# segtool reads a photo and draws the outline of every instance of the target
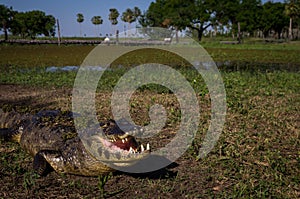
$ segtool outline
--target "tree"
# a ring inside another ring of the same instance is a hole
[[[141,20],[144,27],[148,26],[153,27],[161,27],[163,26],[162,23],[165,18],[166,18],[165,13],[166,4],[166,0],[156,0],[156,1],[151,3],[146,13],[143,15]]]
[[[224,0],[218,0],[220,1],[215,1],[210,3],[210,7],[214,10],[214,14],[216,18],[216,22],[220,24],[225,24],[231,26],[232,30],[232,31],[237,29],[238,19],[238,15],[240,11],[240,0],[230,0],[232,1]]]
[[[81,25],[81,24],[84,20],[84,17],[82,13],[78,13],[77,16],[77,22],[79,23],[80,27],[80,38],[82,36]]]
[[[141,15],[141,11],[138,7],[134,7],[133,10],[134,15],[136,24],[136,28],[137,27],[137,23],[139,18]]]
[[[230,28],[233,38],[238,30],[238,24],[240,24],[241,31],[249,32],[251,34],[255,33],[253,32],[258,29],[258,22],[261,16],[261,0],[230,0],[232,1],[224,0],[220,0],[216,1],[212,1],[210,4],[211,9],[213,9],[215,17],[215,22],[219,25],[225,25]]]
[[[23,38],[29,37],[33,39],[38,35],[53,36],[55,35],[55,22],[56,24],[55,18],[51,15],[47,15],[43,12],[42,11],[34,10],[35,11],[23,12],[18,12],[15,14],[11,23],[11,32],[15,35],[19,35]]]
[[[205,1],[197,0],[190,8],[192,9],[194,14],[192,15],[191,16],[191,20],[192,19],[188,27],[198,32],[198,40],[201,41],[203,34],[204,31],[211,26],[215,24],[215,18],[213,15],[213,9],[211,9],[209,1]]]
[[[150,26],[156,26],[168,28],[172,28],[178,30],[183,30],[188,28],[197,32],[197,37],[199,41],[201,41],[203,33],[206,29],[212,25],[214,20],[213,11],[210,6],[213,0],[167,0],[157,0],[151,3],[148,9],[146,16],[149,20],[145,20],[143,15],[143,20],[148,22]]]
[[[95,26],[98,26],[98,32],[100,36],[100,32],[99,27],[102,23],[103,25],[103,20],[101,16],[94,16],[94,18],[93,16],[91,20],[92,22]],[[96,34],[97,36],[97,33]]]
[[[118,24],[118,18],[120,14],[119,13],[117,9],[116,8],[112,8],[108,10],[110,11],[109,15],[109,19],[111,23],[112,26],[114,26]]]
[[[9,8],[4,5],[0,5],[0,24],[1,22],[0,30],[3,30],[5,36],[5,40],[9,39],[8,38],[8,30],[10,26],[10,24],[12,20],[14,11],[13,12],[12,8]]]
[[[293,24],[293,20],[300,16],[300,9],[299,5],[300,3],[298,4],[297,5],[297,0],[290,0],[285,6],[285,14],[290,18],[289,27],[289,39],[292,40],[293,38],[292,30],[293,30],[292,28]]]
[[[238,7],[239,7],[239,11],[236,18],[238,22],[240,22],[241,29],[242,31],[250,33],[252,36],[254,32],[255,31],[259,28],[259,24],[258,26],[262,13],[262,4],[260,0],[243,0]]]
[[[287,26],[288,22],[288,18],[284,13],[285,6],[283,3],[277,2],[276,3],[270,2],[266,2],[262,7],[262,12],[261,19],[259,24],[259,29],[263,31],[264,37],[267,37],[270,31],[273,30],[277,33],[279,39],[281,36],[282,30]]]
[[[129,25],[128,29],[130,29],[130,24],[134,22],[136,19],[135,14],[133,10],[129,8],[127,8],[126,11],[125,10],[122,14],[121,20],[128,23]]]

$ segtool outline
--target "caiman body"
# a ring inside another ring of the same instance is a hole
[[[97,176],[114,171],[110,164],[126,166],[130,166],[136,162],[138,158],[144,156],[133,156],[130,160],[130,156],[135,153],[146,154],[150,149],[148,144],[146,149],[138,144],[134,137],[130,135],[130,130],[136,131],[141,129],[135,126],[130,127],[128,132],[122,131],[112,119],[97,126],[93,131],[102,133],[102,136],[93,135],[91,139],[87,140],[88,145],[96,150],[99,156],[97,158],[88,151],[81,140],[75,132],[75,128],[72,122],[73,120],[70,114],[63,114],[59,111],[42,111],[35,115],[21,115],[15,112],[7,112],[9,113],[0,112],[0,121],[3,127],[0,129],[1,137],[7,140],[13,140],[19,142],[22,148],[34,157],[33,165],[36,172],[41,175],[45,175],[52,169],[59,173],[66,173],[87,176]],[[100,143],[107,147],[98,147]]]

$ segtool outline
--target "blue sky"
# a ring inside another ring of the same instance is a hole
[[[91,23],[91,18],[94,16],[101,16],[104,21],[100,27],[100,31],[102,35],[109,34],[111,30],[110,23],[108,19],[109,11],[110,8],[117,8],[120,14],[128,8],[132,8],[135,6],[139,7],[143,11],[147,10],[150,4],[154,0],[111,0],[107,1],[95,0],[50,0],[46,1],[30,0],[1,0],[0,4],[3,4],[9,7],[12,6],[14,10],[20,11],[43,10],[46,14],[50,14],[59,19],[61,31],[62,36],[80,36],[80,27],[76,19],[77,13],[82,13],[85,19],[81,26],[82,28],[82,34],[86,34],[86,36],[95,36],[97,32],[96,26]],[[124,31],[124,23],[119,19],[119,23],[117,27],[120,31]],[[135,25],[131,25],[132,28]]]
[[[100,32],[104,35],[111,33],[111,27],[108,18],[110,8],[117,8],[120,14],[128,8],[139,7],[143,11],[147,10],[151,2],[156,0],[111,0],[107,1],[93,0],[49,0],[45,1],[31,0],[1,0],[0,4],[3,4],[9,7],[12,6],[14,10],[20,11],[43,10],[46,14],[50,14],[59,19],[61,30],[62,36],[80,36],[80,27],[76,19],[77,13],[82,13],[85,19],[81,26],[82,28],[82,35],[91,36],[96,36],[97,32],[97,28],[91,22],[91,18],[98,15],[103,17],[104,23],[100,27]],[[124,29],[124,23],[119,19],[119,23],[117,26],[121,33]],[[274,0],[274,2],[281,1],[279,0]],[[131,28],[134,26],[133,24]]]

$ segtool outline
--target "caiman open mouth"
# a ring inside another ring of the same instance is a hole
[[[114,120],[110,120],[106,123],[99,124],[103,129],[105,135],[107,139],[103,142],[104,146],[105,146],[116,152],[121,152],[127,154],[137,154],[146,152],[150,152],[150,144],[148,143],[144,146],[143,144],[139,144],[136,140],[134,136],[130,135],[130,132],[137,131],[141,131],[141,128],[135,126],[127,129],[129,130],[125,132],[120,129]],[[125,122],[127,121],[123,121],[123,123]]]
[[[139,145],[135,138],[127,133],[126,133],[122,136],[114,136],[114,138],[109,141],[113,145],[121,149],[129,152],[130,153],[140,153],[148,151],[150,152],[150,145],[148,142],[145,148],[143,144]]]

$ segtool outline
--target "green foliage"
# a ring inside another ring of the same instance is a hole
[[[237,23],[237,16],[239,12],[240,1],[238,0],[233,0],[229,1],[225,0],[220,0],[218,1],[212,2],[210,5],[215,11],[216,20],[220,23],[223,24],[229,24],[236,25]]]
[[[103,23],[103,20],[101,16],[94,16],[94,18],[93,16],[91,20],[94,25],[99,25]]]
[[[5,35],[5,40],[9,39],[8,38],[8,33],[7,33],[11,23],[14,11],[13,12],[12,8],[9,8],[4,5],[0,5],[0,24],[3,26],[0,26],[0,30],[4,30],[3,31]]]
[[[129,25],[134,22],[138,20],[141,15],[141,10],[137,7],[132,8],[134,9],[127,8],[126,11],[123,12],[121,18],[122,21],[129,23]]]
[[[100,192],[101,197],[103,197],[104,199],[105,193],[104,187],[105,185],[112,176],[112,173],[108,174],[110,175],[102,175],[98,176],[98,188]]]
[[[93,18],[92,16],[91,22],[96,26],[98,26],[98,32],[100,32],[99,29],[99,27],[102,23],[103,25],[103,20],[101,16],[94,16]]]
[[[35,186],[37,178],[38,178],[38,175],[36,173],[30,172],[26,172],[23,177],[23,187],[27,190],[25,191],[30,191],[32,188],[33,187]]]
[[[132,9],[128,8],[127,7],[126,11],[125,11],[122,13],[121,20],[130,24],[131,23],[135,21],[136,19],[134,13],[134,11]]]
[[[47,15],[43,12],[42,11],[34,10],[35,11],[21,12],[17,12],[14,16],[11,25],[11,32],[15,35],[19,35],[23,38],[29,37],[33,39],[38,35],[53,36],[55,35],[55,18],[51,15]]]
[[[109,19],[112,25],[117,25],[118,24],[118,20],[117,19],[119,16],[120,15],[117,9],[115,8],[111,8],[110,10],[109,8],[110,14],[109,15]]]
[[[252,36],[255,30],[256,32],[259,28],[259,26],[262,15],[261,1],[259,0],[243,0],[239,7],[237,15],[237,21],[240,22],[242,31],[248,31]]]
[[[262,6],[262,10],[261,17],[262,15],[260,22],[259,27],[263,32],[266,38],[270,30],[275,30],[278,34],[280,38],[280,33],[281,33],[284,27],[288,25],[288,19],[286,15],[284,15],[284,11],[285,7],[284,4],[283,4],[279,2],[274,3],[272,2],[267,2]]]
[[[78,23],[82,23],[84,21],[84,17],[82,13],[78,13],[77,16],[77,21]]]
[[[80,36],[82,36],[82,34],[81,31],[82,33],[81,28],[81,24],[84,20],[84,17],[82,13],[79,13],[75,16],[77,16],[77,21],[80,25]]]
[[[206,1],[202,1],[188,0],[189,1],[181,0],[171,0],[167,1],[163,0],[159,0],[151,3],[147,12],[145,16],[149,19],[147,21],[149,26],[156,26],[168,28],[172,28],[178,30],[183,30],[187,28],[197,31],[197,37],[200,42],[204,31],[205,30],[212,25],[211,20],[212,22],[212,11],[209,7],[209,5]],[[146,21],[144,18],[144,22]]]
[[[178,30],[182,30],[189,29],[192,33],[196,32],[196,36],[200,42],[204,31],[211,27],[221,26],[233,32],[237,32],[238,26],[239,22],[241,27],[241,32],[247,32],[253,35],[255,31],[260,30],[264,32],[265,38],[272,29],[280,36],[284,28],[288,26],[288,20],[286,15],[295,17],[299,15],[298,5],[279,2],[268,1],[263,4],[261,0],[235,0],[231,1],[223,0],[186,0],[157,0],[151,3],[146,13],[142,15],[140,22],[142,26],[147,27],[147,26],[171,28]],[[290,5],[288,12],[284,15],[285,5]]]
[[[288,2],[285,6],[285,14],[289,17],[295,19],[295,18],[299,18],[300,14],[300,1],[294,0],[290,0],[289,3]]]

